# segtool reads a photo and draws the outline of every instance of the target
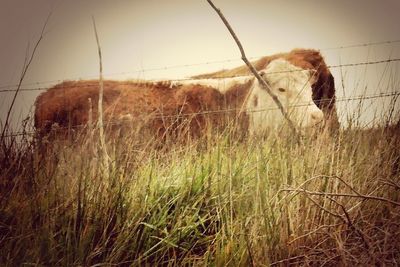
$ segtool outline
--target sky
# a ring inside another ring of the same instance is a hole
[[[64,80],[88,79],[98,77],[99,61],[91,16],[95,18],[103,55],[104,75],[111,79],[174,79],[241,65],[239,50],[218,16],[205,0],[139,0],[0,0],[0,90],[13,89],[20,79],[25,57],[31,53],[48,14],[52,13],[46,31],[24,80],[22,88],[48,88]],[[337,49],[338,47],[379,42],[400,40],[400,0],[251,0],[214,0],[215,5],[221,9],[242,42],[248,57],[257,57],[288,51],[294,48],[309,48],[320,49],[328,65],[344,64],[377,61],[400,58],[400,42],[359,47]],[[363,94],[367,95],[387,93],[400,90],[400,63],[395,62],[331,69],[335,79],[338,99],[349,98]],[[13,111],[12,125],[17,128],[21,121],[32,113],[35,98],[42,91],[25,91],[18,94]],[[362,120],[365,124],[390,107],[390,98],[380,98],[363,102]],[[360,106],[352,101],[337,102],[341,122],[345,123],[348,117]],[[0,92],[0,120],[3,124],[6,113],[10,105],[13,93]]]

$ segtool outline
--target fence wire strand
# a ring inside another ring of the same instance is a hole
[[[149,84],[161,82],[172,83],[172,84],[181,82],[190,81],[203,80],[205,79],[182,78],[180,79],[176,79],[154,80],[138,80],[116,81],[121,85],[129,85],[137,83]],[[326,66],[330,69],[346,67],[350,67],[379,64],[395,62],[399,62],[400,58],[395,58],[391,59],[375,61],[369,61],[365,62],[351,63],[334,65],[330,65]],[[69,86],[64,86],[59,89],[78,88],[83,88],[98,87],[97,84],[90,85],[80,84]],[[50,88],[46,87],[39,87],[35,88],[23,88],[19,89],[20,92],[33,91],[44,91]],[[234,76],[206,78],[210,80],[217,79],[224,79],[244,77],[252,77],[252,75],[236,75]],[[273,74],[286,73],[306,71],[307,70],[289,70],[285,71],[280,71],[268,72],[265,74]],[[1,89],[0,93],[13,92],[17,91],[17,89]],[[73,82],[79,83],[79,81],[70,81]]]

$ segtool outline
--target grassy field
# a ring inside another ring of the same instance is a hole
[[[365,265],[392,266],[400,264],[400,125],[363,130],[348,128],[333,136],[318,136],[302,138],[301,143],[273,134],[263,138],[249,138],[239,141],[228,134],[223,134],[180,145],[176,144],[163,148],[137,144],[137,137],[108,142],[109,166],[104,168],[102,156],[96,148],[96,141],[82,138],[79,143],[60,141],[39,150],[37,142],[23,138],[17,142],[4,139],[1,158],[0,203],[0,266],[153,266],[157,265],[168,266],[284,266],[291,265],[334,266]]]

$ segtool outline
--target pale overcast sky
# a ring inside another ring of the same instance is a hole
[[[47,31],[26,77],[24,88],[47,87],[64,80],[95,77],[98,73],[98,59],[91,18],[95,16],[103,53],[104,72],[107,77],[116,79],[135,78],[179,78],[200,73],[241,65],[239,51],[220,19],[205,0],[140,0],[0,0],[0,87],[17,84],[28,44],[32,47],[38,37],[45,19],[49,12],[53,10]],[[261,56],[290,50],[297,47],[321,49],[329,65],[400,58],[400,43],[343,49],[325,49],[334,47],[391,40],[400,40],[400,0],[270,0],[213,0],[222,10],[241,40],[249,57]],[[332,69],[337,86],[337,97],[358,95],[363,93],[372,94],[399,90],[400,63],[393,63],[338,69]],[[26,116],[39,92],[22,92],[18,97],[14,113],[14,124]],[[229,62],[146,72],[146,69],[223,60],[240,59]],[[386,107],[388,100],[365,104],[369,114],[364,118],[365,122],[372,118],[375,111]],[[0,93],[0,118],[3,122],[12,95],[10,93]],[[352,103],[343,102],[338,104],[342,120],[355,109]]]

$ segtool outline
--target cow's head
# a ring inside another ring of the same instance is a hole
[[[294,124],[299,128],[304,128],[311,127],[322,122],[324,118],[323,112],[314,104],[312,97],[312,85],[314,81],[315,72],[308,70],[304,70],[295,66],[287,61],[282,59],[278,59],[270,62],[267,67],[259,72],[260,76],[268,83],[272,91],[278,98]],[[274,127],[279,127],[285,119],[282,114],[266,91],[256,82],[248,107],[255,109],[266,110],[257,113],[253,117],[253,125],[255,132],[259,128],[264,129]]]

